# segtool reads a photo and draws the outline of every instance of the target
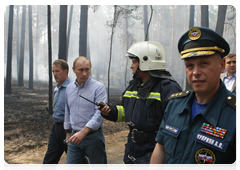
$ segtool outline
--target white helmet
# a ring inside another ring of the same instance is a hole
[[[145,41],[141,42],[138,42],[134,44],[128,49],[126,57],[127,56],[131,58],[136,56],[139,60],[139,68],[141,71],[160,70],[165,70],[166,68],[165,50],[164,49],[162,45],[160,43],[151,41]]]

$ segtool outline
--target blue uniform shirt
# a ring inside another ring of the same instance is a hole
[[[54,121],[60,122],[64,122],[65,108],[65,93],[67,85],[72,82],[68,77],[61,86],[60,86],[58,82],[57,85],[54,90],[53,95],[54,93],[54,102],[53,111],[54,113],[52,117],[53,117]]]
[[[155,140],[160,144],[164,145],[166,156],[165,162],[168,164],[181,164],[208,163],[225,164],[234,163],[236,159],[236,110],[226,102],[234,98],[235,94],[227,90],[222,81],[221,80],[220,86],[213,98],[205,109],[193,119],[192,125],[189,124],[191,108],[195,95],[193,91],[189,92],[187,96],[181,96],[171,100],[170,100],[166,109],[164,117]],[[217,132],[219,127],[226,130],[223,138],[216,136],[215,137],[213,132]],[[202,131],[203,124],[209,125],[206,130]],[[214,129],[207,132],[213,125]]]

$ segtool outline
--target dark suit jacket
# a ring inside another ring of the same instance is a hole
[[[236,95],[236,78],[232,87],[231,92],[235,93]],[[221,80],[223,81],[226,74],[226,71],[224,74],[223,72],[220,76]]]

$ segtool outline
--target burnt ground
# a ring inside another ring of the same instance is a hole
[[[48,84],[45,82],[34,82],[34,89],[28,89],[28,82],[24,82],[24,86],[20,87],[17,85],[17,81],[13,79],[12,84],[12,94],[8,95],[4,93],[4,158],[7,163],[12,164],[42,164],[43,159],[47,148],[48,140],[53,122],[52,116],[48,112],[46,108],[48,108]],[[124,146],[126,142],[127,138],[128,128],[126,123],[118,123],[112,122],[105,120],[104,123],[103,128],[106,140],[106,147],[108,163],[122,163],[114,161],[117,159],[121,160],[124,150]],[[113,103],[119,103],[120,99],[118,94],[115,98],[113,95],[110,99]],[[66,154],[64,153],[59,163],[65,163]]]

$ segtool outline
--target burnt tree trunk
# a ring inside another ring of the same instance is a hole
[[[226,15],[227,5],[219,5],[218,8],[218,15],[216,27],[216,32],[220,34],[221,36],[223,35],[224,25]]]
[[[22,17],[22,21],[21,36],[20,52],[19,68],[18,77],[18,86],[24,86],[23,80],[24,64],[24,53],[25,37],[25,30],[26,14],[26,5],[23,5]]]
[[[49,70],[49,114],[52,115],[52,49],[51,34],[51,7],[52,6],[48,5],[48,19],[47,17],[48,21],[48,56],[49,60],[48,64]]]
[[[70,10],[69,20],[68,27],[67,41],[66,56],[66,61],[68,61],[68,57],[69,45],[70,39],[71,27],[72,19],[73,9],[73,5],[71,5]]]
[[[87,57],[87,29],[88,21],[87,23],[88,19],[88,5],[81,5],[80,27],[79,44],[79,56],[83,56]]]
[[[29,22],[29,89],[33,89],[33,45],[32,30],[32,6],[30,5],[28,6]]]
[[[67,39],[66,35],[67,23],[67,5],[60,5],[60,9],[59,26],[59,51],[58,58],[67,61],[66,58]]]
[[[11,69],[12,65],[12,43],[13,27],[13,10],[14,6],[12,5],[10,5],[9,8],[9,15],[8,32],[8,37],[7,54],[7,65],[6,82],[6,94],[11,94],[11,79],[12,67]]]
[[[209,28],[209,16],[208,9],[208,5],[201,5],[201,26]]]

